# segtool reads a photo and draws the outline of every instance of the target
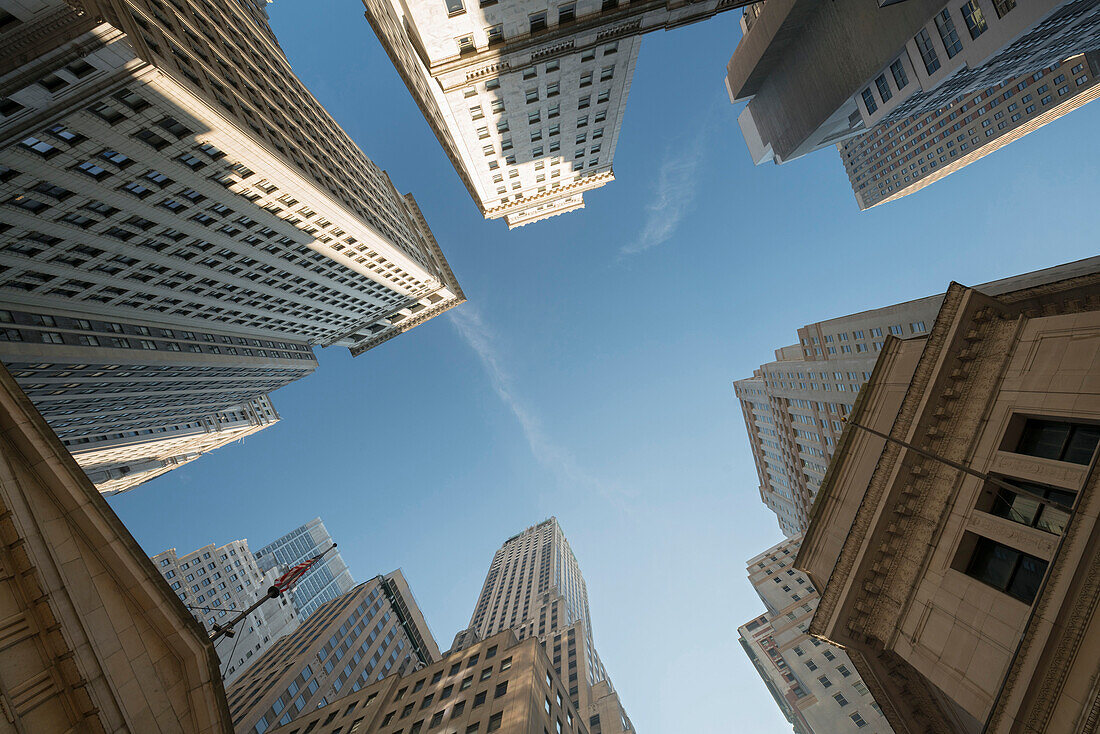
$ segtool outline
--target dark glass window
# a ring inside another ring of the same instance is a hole
[[[974,0],[967,0],[969,1],[960,8],[972,39],[976,39],[988,29],[983,13]]]
[[[995,515],[1026,525],[1057,534],[1063,533],[1071,513],[1061,508],[1072,508],[1076,495],[1072,492],[1050,488],[1013,479],[1010,483],[1017,485],[1036,496],[1011,491],[1005,488],[999,488],[990,512]],[[1040,497],[1051,502],[1043,502]]]
[[[922,58],[926,67],[926,71],[930,75],[937,71],[940,67],[938,56],[932,43],[931,39],[926,30],[922,28],[915,37],[916,42]]]
[[[1047,568],[1047,562],[984,537],[979,537],[966,570],[967,574],[1028,604],[1033,603]]]
[[[885,75],[879,75],[875,81],[876,87],[883,102],[887,101],[892,98],[892,93],[885,77]]]
[[[874,114],[877,109],[877,104],[870,89],[866,89],[862,91],[862,96],[868,115]]]
[[[1038,419],[1027,419],[1021,437],[1015,449],[1016,453],[1079,464],[1089,464],[1100,441],[1100,426]]]
[[[948,58],[953,58],[962,49],[962,45],[960,41],[953,21],[948,10],[945,8],[938,13],[935,17],[936,26],[946,51]]]

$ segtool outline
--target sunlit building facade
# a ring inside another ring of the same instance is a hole
[[[305,619],[324,603],[341,595],[355,586],[351,574],[338,549],[330,549],[334,542],[331,535],[319,517],[314,519],[256,550],[255,557],[261,569],[288,568],[315,557],[323,556],[317,563],[313,564],[299,580],[292,593],[295,606],[301,618]]]
[[[256,399],[314,370],[313,346],[345,346],[357,355],[464,301],[464,297],[414,200],[397,192],[387,175],[368,159],[297,80],[269,28],[263,3],[204,0],[171,4],[158,0],[40,0],[0,5],[0,322],[0,356],[65,441],[102,441],[112,434],[176,427]]]

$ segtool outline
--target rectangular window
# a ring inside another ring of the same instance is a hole
[[[946,51],[948,58],[953,58],[962,49],[962,45],[960,41],[953,21],[947,8],[945,8],[938,13],[935,17],[936,26]]]
[[[1010,595],[1030,605],[1035,599],[1048,565],[1045,561],[982,536],[967,535],[976,539],[965,573],[978,580]]]
[[[529,17],[530,33],[533,34],[545,30],[547,27],[547,15],[546,10],[538,13],[532,14]]]
[[[490,27],[486,29],[488,44],[491,45],[504,41],[503,26],[499,24]]]
[[[992,0],[996,11],[999,18],[1003,18],[1006,14],[1016,7],[1016,0]]]
[[[576,3],[569,3],[564,5],[559,6],[559,12],[558,19],[559,25],[571,22],[576,18]]]
[[[892,93],[885,77],[885,75],[880,75],[876,78],[875,83],[880,97],[884,103],[892,98]]]
[[[1100,426],[1039,419],[1027,419],[1014,452],[1037,457],[1085,465],[1089,464],[1100,440]]]
[[[452,16],[463,13],[464,9],[463,0],[445,0],[448,14]]]
[[[978,6],[975,0],[967,0],[969,1],[960,8],[972,39],[976,39],[988,29],[984,16],[981,10]]]
[[[937,71],[940,67],[940,63],[936,52],[930,37],[926,30],[922,28],[914,38],[916,42],[928,74],[931,75]]]
[[[1070,517],[1070,513],[1076,498],[1075,493],[1014,479],[1005,479],[1009,483],[1020,488],[1023,492],[1014,492],[1006,488],[990,485],[986,492],[996,492],[989,510],[991,514],[1025,525],[1056,534],[1062,534]]]
[[[877,110],[877,104],[871,91],[869,88],[863,90],[861,94],[868,116],[873,115]]]

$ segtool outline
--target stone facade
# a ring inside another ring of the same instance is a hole
[[[264,2],[218,0],[27,0],[0,4],[6,18],[0,29],[0,356],[64,441],[77,445],[176,429],[261,397],[315,370],[314,346],[345,346],[356,356],[463,302],[465,297],[413,198],[398,192],[385,172],[368,159],[296,78],[268,26]]]
[[[171,588],[211,635],[216,625],[228,626],[229,620],[267,594],[268,590],[285,569],[260,570],[246,540],[237,540],[221,546],[210,544],[186,554],[178,554],[174,548],[153,556],[152,560]],[[275,600],[269,600],[232,628],[233,636],[222,636],[215,643],[223,679],[227,686],[241,675],[254,660],[280,638],[298,628],[300,619],[289,595],[285,594]]]
[[[809,633],[844,646],[897,732],[928,732],[1095,732],[1100,708],[1095,682],[1100,674],[1100,580],[1097,444],[1100,439],[1100,268],[1093,263],[1055,281],[989,295],[953,283],[927,336],[888,340],[871,379],[855,404],[849,421],[894,437],[904,447],[849,424],[812,510],[811,523],[795,565],[807,573],[822,593]]]
[[[596,734],[564,693],[565,687],[542,645],[532,638],[521,641],[509,630],[464,648],[451,651],[446,657],[420,669],[388,677],[274,730],[280,734],[323,734],[338,731],[350,734],[392,734],[397,731],[417,734],[438,731],[450,734],[549,734]]]
[[[754,16],[727,67],[726,85],[731,101],[749,100],[738,121],[754,162],[782,163],[885,125],[918,121],[962,98],[1001,84],[1004,80],[1060,64],[1065,58],[1100,47],[1100,4],[1095,0],[1048,0],[1018,3],[1014,0],[977,0],[944,4],[941,0],[910,0],[890,4],[850,0],[822,3],[812,0],[767,0]]]
[[[554,4],[541,0],[413,0],[364,0],[368,19],[480,211],[487,218],[504,218],[510,229],[584,207],[583,193],[614,180],[612,162],[643,33],[684,25],[745,4],[745,0],[665,1],[578,0]]]
[[[807,631],[819,598],[817,590],[802,573],[793,568],[793,563],[801,543],[801,536],[795,536],[748,560],[747,568],[749,581],[766,607],[766,613],[738,628],[740,641],[773,696],[797,732],[808,734],[828,734],[858,729],[868,734],[894,734],[849,657],[842,649],[809,636]]]
[[[861,210],[899,199],[925,187],[1081,107],[1100,96],[1100,52],[1072,56],[1054,65],[1020,77],[1009,77],[998,84],[972,95],[963,96],[948,106],[922,117],[916,115],[891,125],[878,125],[866,134],[836,144]]]
[[[7,732],[186,732],[198,734],[229,734],[232,730],[214,650],[204,630],[189,614],[8,373],[0,367],[0,711],[0,730]]]

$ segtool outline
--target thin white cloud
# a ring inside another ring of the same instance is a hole
[[[660,167],[653,201],[646,207],[647,215],[639,237],[633,242],[620,248],[620,255],[634,255],[663,244],[671,238],[683,218],[690,210],[695,198],[697,188],[696,183],[698,169],[703,159],[704,143],[704,129],[700,131],[686,149],[668,150]]]
[[[449,312],[450,319],[459,334],[477,355],[488,376],[493,390],[517,420],[534,458],[554,473],[562,481],[578,489],[587,488],[619,500],[624,499],[622,490],[608,486],[580,466],[571,452],[547,435],[539,419],[517,392],[513,377],[505,366],[501,351],[490,328],[486,325],[477,309],[469,302]]]

